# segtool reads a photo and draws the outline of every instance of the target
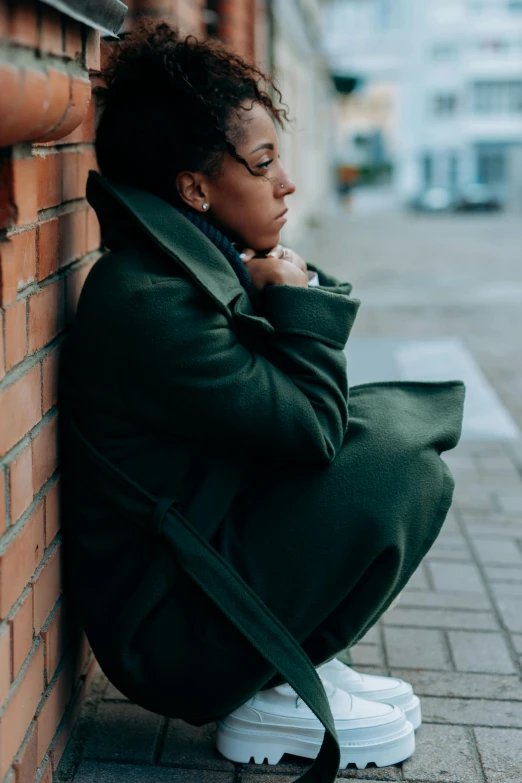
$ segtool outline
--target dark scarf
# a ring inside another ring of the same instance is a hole
[[[186,217],[210,239],[213,243],[223,254],[227,259],[236,273],[238,279],[249,295],[254,307],[258,299],[258,291],[253,285],[248,273],[245,265],[240,257],[238,252],[227,237],[196,212],[185,208],[178,208],[181,213]]]

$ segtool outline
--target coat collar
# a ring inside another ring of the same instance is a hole
[[[90,170],[87,184],[87,199],[96,211],[101,223],[104,218],[109,222],[116,208],[149,238],[166,253],[175,259],[195,281],[214,301],[221,311],[226,310],[233,299],[242,294],[247,301],[248,296],[227,259],[210,240],[177,209],[164,200],[146,191],[115,183],[105,178],[95,171]],[[252,310],[241,297],[241,312]]]

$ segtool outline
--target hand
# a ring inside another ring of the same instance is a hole
[[[303,259],[293,250],[278,245],[263,255],[256,255],[256,251],[250,248],[246,248],[242,251],[241,256],[250,277],[255,288],[260,291],[264,289],[266,285],[291,285],[304,287],[308,286],[307,266]]]

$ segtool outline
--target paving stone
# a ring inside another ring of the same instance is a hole
[[[426,722],[459,724],[464,725],[508,727],[522,727],[522,702],[474,699],[424,697],[422,702],[423,716]]]
[[[74,778],[74,783],[234,783],[234,773],[228,773],[196,769],[192,770],[178,770],[170,768],[163,768],[156,766],[141,766],[126,764],[113,764],[90,762],[82,762],[79,767]]]
[[[452,669],[448,649],[442,632],[434,630],[421,630],[415,629],[386,627],[384,631],[387,655],[390,666],[405,668],[415,668],[434,669],[442,671]]]
[[[516,583],[496,582],[492,582],[490,585],[491,590],[496,598],[503,596],[513,597],[517,596],[522,598],[522,583]]]
[[[473,539],[483,537],[488,537],[497,540],[501,539],[516,540],[522,538],[522,527],[519,523],[515,525],[502,523],[503,524],[479,523],[466,523],[467,529]]]
[[[522,513],[522,491],[517,492],[500,492],[496,493],[498,502],[503,512],[511,514],[518,514]]]
[[[84,747],[83,757],[87,759],[94,759],[110,761],[122,761],[148,764],[152,763],[163,718],[132,703],[101,702],[96,713],[94,728]]]
[[[501,540],[490,538],[484,538],[474,537],[474,543],[478,557],[483,564],[494,565],[522,565],[522,554],[519,548],[515,542],[505,539]]]
[[[476,674],[470,673],[440,672],[395,668],[391,672],[392,676],[401,678],[411,683],[418,696],[439,696],[502,700],[522,700],[522,682],[518,676],[511,675]]]
[[[474,731],[483,768],[488,783],[519,783],[522,779],[522,731],[514,729],[486,728],[476,728]]]
[[[216,724],[212,723],[197,727],[178,719],[169,720],[166,738],[160,758],[160,764],[180,767],[232,771],[235,765],[223,757],[215,747],[216,729]]]
[[[384,626],[413,626],[421,628],[446,628],[472,630],[496,630],[498,626],[496,619],[492,613],[478,611],[474,612],[459,610],[427,609],[423,610],[399,607],[380,619]]]
[[[480,574],[477,567],[473,564],[431,562],[427,564],[428,571],[431,575],[435,589],[442,591],[453,591],[479,593],[484,593],[484,588]]]
[[[340,771],[338,776],[338,780],[352,779],[363,780],[371,783],[375,783],[375,781],[395,781],[401,779],[399,767],[395,766],[380,768],[372,767],[362,770],[358,770],[354,768],[345,769]]]
[[[485,570],[488,580],[492,581],[522,583],[522,568],[512,567],[489,566],[485,566]]]
[[[515,647],[517,651],[518,652],[522,654],[522,634],[513,634],[512,637],[513,642]]]
[[[368,645],[359,643],[350,648],[352,663],[356,666],[360,664],[366,665],[383,666],[384,664],[383,651],[379,646],[373,645]]]
[[[400,604],[401,607],[424,608],[459,609],[474,610],[487,610],[491,609],[491,603],[487,595],[473,593],[451,592],[417,591],[406,589],[402,594]]]
[[[474,632],[456,631],[449,630],[448,635],[451,650],[458,671],[479,672],[499,674],[511,674],[516,672],[509,651],[503,638],[499,634]]]
[[[519,596],[497,596],[497,605],[504,622],[511,632],[522,632],[522,602]]]
[[[480,780],[473,752],[473,742],[469,729],[458,726],[447,726],[431,724],[425,724],[416,735],[416,749],[414,755],[403,764],[403,773],[406,781],[443,781],[447,783],[476,783]]]
[[[376,625],[369,629],[369,630],[365,635],[360,641],[361,643],[368,644],[381,644],[381,638],[380,631],[378,625]],[[401,600],[402,602],[402,595]]]
[[[508,476],[515,480],[520,480],[520,475],[508,455],[491,456],[485,455],[476,457],[476,464],[481,474],[485,476],[490,476],[501,477]]]
[[[420,565],[411,577],[407,585],[409,589],[426,590],[430,590],[430,585],[427,579],[427,577],[424,563],[421,563]]]

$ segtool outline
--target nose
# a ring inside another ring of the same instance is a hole
[[[295,184],[286,173],[283,169],[282,174],[282,178],[278,182],[276,186],[276,194],[280,197],[293,194],[296,190],[296,186]]]

